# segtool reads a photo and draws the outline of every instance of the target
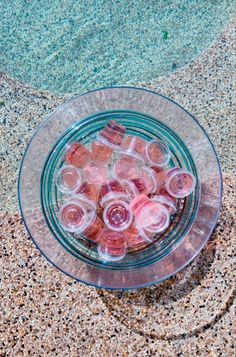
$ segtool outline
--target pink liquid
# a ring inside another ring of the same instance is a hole
[[[113,149],[103,143],[99,141],[93,141],[91,147],[91,151],[92,151],[91,155],[92,155],[91,157],[93,161],[99,164],[104,164],[108,163],[112,155],[113,151]]]
[[[129,135],[125,140],[122,145],[122,149],[128,154],[135,157],[139,157],[143,159],[145,158],[146,154],[145,150],[146,146],[146,141],[143,139],[137,136],[133,136]]]
[[[90,183],[98,185],[102,185],[106,180],[108,175],[108,170],[106,166],[99,166],[92,162],[90,162],[85,166],[84,171],[85,172],[87,181]]]
[[[64,205],[60,210],[59,214],[59,218],[60,222],[64,228],[65,229],[69,231],[75,231],[81,227],[85,224],[86,217],[85,216],[85,212],[82,207],[72,201],[67,204]]]

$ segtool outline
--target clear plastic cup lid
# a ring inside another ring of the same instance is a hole
[[[88,213],[86,209],[83,205],[84,204],[80,204],[78,200],[75,199],[71,199],[73,200],[68,201],[61,206],[59,212],[58,217],[61,225],[63,229],[69,232],[72,232],[83,231],[87,223]]]
[[[103,259],[106,261],[118,261],[124,258],[127,252],[127,246],[125,241],[125,237],[123,233],[124,232],[120,232],[109,230],[111,229],[105,228],[101,233],[101,238],[98,245],[97,246],[98,255]]]
[[[121,180],[126,179],[132,179],[137,177],[138,173],[138,169],[137,164],[134,158],[127,156],[121,156],[120,158],[116,160],[113,166],[113,173],[114,177]]]
[[[58,190],[63,193],[66,194],[73,194],[78,190],[82,183],[82,177],[81,173],[79,169],[71,165],[65,165],[61,167],[57,173],[55,180],[56,185]]]
[[[147,159],[151,164],[156,166],[163,167],[167,165],[170,159],[171,154],[170,151],[169,147],[164,141],[160,140],[153,140],[149,142],[148,143],[146,147],[146,155]]]
[[[182,169],[178,169],[180,170],[175,170],[168,174],[168,175],[165,181],[165,187],[168,193],[172,196],[178,198],[183,198],[188,196],[194,191],[196,183],[196,179],[193,174]]]
[[[120,200],[116,200],[109,203],[105,208],[103,212],[103,220],[107,227],[112,230],[117,231],[123,231],[127,229],[131,224],[133,220],[133,214],[129,206],[126,202]]]

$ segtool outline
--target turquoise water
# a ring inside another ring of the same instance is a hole
[[[89,0],[85,1],[71,0],[0,0],[0,70],[22,81],[30,83],[37,87],[47,89],[54,92],[82,92],[103,86],[127,84],[137,81],[146,81],[176,70],[192,60],[208,47],[222,30],[235,11],[234,1],[230,0],[174,0],[126,0],[120,1],[112,0]]]

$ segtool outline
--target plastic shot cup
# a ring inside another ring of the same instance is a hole
[[[139,228],[147,231],[151,233],[159,233],[165,230],[169,225],[170,216],[168,210],[160,203],[154,201],[148,197],[144,195],[138,195],[130,204],[131,209],[136,219],[136,224]]]
[[[121,182],[115,179],[113,179],[105,181],[101,187],[100,196],[100,205],[103,207],[110,202],[114,200],[120,199],[121,200],[126,200],[127,198],[127,196],[121,183]]]
[[[78,190],[82,183],[82,176],[81,171],[77,168],[71,165],[63,165],[59,170],[56,176],[55,181],[58,190],[63,193],[65,194],[72,195]]]
[[[167,170],[166,168],[162,168],[157,166],[152,166],[151,168],[156,174],[156,182],[157,184],[156,193],[160,193],[159,192],[165,185],[166,172]]]
[[[140,178],[134,178],[136,179],[131,179],[130,181],[136,188],[138,192],[138,194],[146,194],[147,192],[147,190],[144,180]],[[136,194],[135,196],[137,196]]]
[[[105,228],[101,233],[97,247],[98,254],[103,260],[108,261],[118,261],[124,258],[127,252],[127,245],[125,241],[125,237],[123,232],[119,232],[111,230],[107,228]]]
[[[138,167],[135,159],[131,157],[127,156],[121,156],[120,158],[116,160],[113,166],[113,173],[114,177],[120,180],[129,180],[138,177]]]
[[[92,161],[96,163],[98,165],[103,165],[107,164],[110,160],[113,152],[113,148],[110,147],[104,143],[98,140],[94,140],[91,145],[91,157]]]
[[[129,206],[126,202],[119,200],[115,200],[106,205],[106,206],[103,212],[103,220],[106,226],[110,229],[118,232],[126,230],[131,224],[133,220],[133,214]]]
[[[121,145],[124,138],[125,131],[125,127],[113,120],[110,120],[99,134],[98,133],[97,139],[101,142],[105,144],[114,149],[120,148]]]
[[[65,152],[65,160],[67,164],[70,164],[77,167],[82,168],[89,162],[91,158],[91,154],[89,150],[82,144],[78,142],[75,142],[68,145]]]
[[[147,161],[151,164],[155,166],[164,167],[168,164],[171,155],[169,147],[164,141],[160,140],[153,140],[149,142],[148,143],[146,147],[146,153]]]
[[[165,187],[168,193],[172,196],[176,198],[183,198],[188,196],[194,191],[196,183],[196,179],[193,174],[183,169],[179,168],[173,168],[169,170],[166,172]]]
[[[83,202],[75,198],[70,200],[63,204],[60,208],[58,217],[61,225],[64,230],[70,232],[74,233],[77,232],[83,232],[87,224],[87,222],[89,218],[89,214],[86,205],[83,204]]]
[[[108,171],[109,173],[107,166],[99,166],[93,162],[89,162],[84,168],[84,171],[86,179],[89,183],[95,184],[99,186],[101,186],[106,180],[108,176]]]
[[[123,141],[121,149],[123,153],[134,158],[139,160],[144,161],[146,157],[146,148],[147,142],[143,138],[136,136],[128,135]]]

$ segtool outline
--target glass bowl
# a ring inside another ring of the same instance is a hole
[[[182,269],[198,254],[212,233],[220,210],[222,194],[222,181],[219,163],[214,148],[205,132],[199,124],[187,111],[171,100],[153,92],[142,89],[127,87],[113,87],[100,89],[75,97],[55,110],[37,130],[27,148],[21,166],[18,189],[20,209],[27,229],[34,242],[44,256],[59,269],[79,281],[99,287],[114,289],[127,289],[140,287],[160,282]],[[195,191],[188,197],[179,201],[177,214],[172,220],[168,229],[152,243],[138,246],[130,250],[124,259],[120,261],[107,262],[98,256],[96,246],[82,236],[78,237],[63,230],[58,221],[58,211],[65,197],[56,189],[55,178],[58,169],[62,166],[65,145],[77,140],[88,146],[109,119],[113,119],[126,126],[128,134],[136,135],[148,140],[163,139],[168,143],[171,151],[171,166],[181,166],[194,174],[197,182]]]

